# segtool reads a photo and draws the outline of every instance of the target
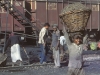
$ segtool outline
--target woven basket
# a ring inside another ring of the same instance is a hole
[[[84,30],[86,26],[91,13],[91,10],[90,9],[86,10],[88,9],[84,10],[82,10],[78,9],[80,10],[69,11],[68,13],[68,11],[65,13],[63,13],[59,15],[62,22],[64,22],[64,23],[66,27],[69,31],[70,32],[83,31]]]

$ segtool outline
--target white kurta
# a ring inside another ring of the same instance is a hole
[[[11,54],[12,62],[16,62],[18,60],[22,61],[21,55],[20,52],[20,48],[19,44],[13,44],[15,45],[11,46]]]

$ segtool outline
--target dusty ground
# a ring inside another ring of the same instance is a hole
[[[11,70],[2,72],[0,72],[0,75],[66,75],[67,73],[67,66],[61,67],[63,68],[59,68],[57,69],[53,68],[53,64],[52,66],[42,66],[40,67],[41,66],[37,67],[33,68],[35,67],[24,68],[20,70],[16,70],[18,71],[15,70]],[[100,61],[94,61],[96,62],[91,61],[93,62],[85,62],[85,67],[84,67],[86,74],[87,75],[100,75],[100,63],[99,65]]]
[[[58,69],[53,68],[54,65],[53,64],[51,65],[35,66],[33,65],[31,67],[27,67],[17,68],[16,70],[12,69],[8,70],[7,69],[3,71],[4,70],[0,69],[0,75],[66,75],[67,73],[67,68],[68,70],[67,63],[63,63],[61,68],[56,68]],[[86,54],[84,56],[85,64],[84,65],[84,69],[86,73],[86,75],[100,75],[100,55],[99,57],[100,51],[88,51],[83,53]],[[33,60],[32,57],[37,57],[39,56],[39,51],[40,53],[39,48],[29,47],[25,47],[26,51],[27,49],[28,55],[29,53],[33,63],[34,63],[38,62],[38,58],[37,60],[34,58]],[[27,58],[22,48],[21,50],[23,61],[26,61],[27,59]],[[10,51],[8,51],[8,56],[9,56],[8,60],[9,64],[11,61],[10,56],[9,52],[10,54]]]

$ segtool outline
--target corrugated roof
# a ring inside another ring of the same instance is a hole
[[[54,2],[52,1],[56,2],[59,1],[57,2],[62,2],[64,0],[35,0],[38,1],[50,1]]]
[[[96,4],[100,3],[100,0],[35,0],[38,1],[44,1],[57,2],[70,2],[68,3],[78,2],[89,3]]]
[[[70,1],[100,1],[100,0],[69,0]],[[67,1],[68,1],[68,0],[67,0]]]
[[[32,0],[35,1],[62,1],[60,2],[65,1],[90,1],[95,2],[100,1],[100,0]]]

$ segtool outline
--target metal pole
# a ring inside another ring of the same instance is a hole
[[[87,6],[87,0],[85,2],[85,6]],[[87,27],[85,27],[85,30],[87,30]]]
[[[38,1],[35,1],[35,10],[36,10],[35,14],[36,13],[36,19],[37,19],[37,3]],[[36,38],[36,45],[38,47],[39,45],[38,45],[38,38]],[[37,32],[36,32],[36,37],[38,36]],[[37,25],[37,20],[36,20],[36,25]],[[35,30],[36,31],[36,30]]]
[[[2,27],[1,29],[2,20],[1,13],[0,14],[0,34],[1,32]]]
[[[99,22],[100,18],[100,9],[99,4],[99,0],[98,1],[98,32],[100,29],[100,20]]]
[[[5,39],[4,43],[3,52],[4,54],[4,50],[6,42],[7,32],[8,20],[9,8],[9,3],[8,5],[6,18],[6,26],[5,35]]]
[[[58,22],[57,20],[58,27],[59,29],[59,11],[58,4],[58,0],[57,1],[57,10]]]
[[[87,6],[87,0],[85,2],[85,6]]]
[[[92,29],[92,15],[91,13],[90,20],[90,32]],[[90,0],[90,6],[92,10],[92,5]]]
[[[46,22],[48,22],[48,0],[46,0]]]
[[[14,30],[14,19],[12,15],[11,17],[12,21],[11,25],[12,23],[12,27],[11,30],[12,28],[11,32],[15,31]],[[12,1],[14,0],[9,0],[9,4],[10,2],[12,6],[14,2]],[[13,11],[13,8],[9,8],[9,9]]]
[[[64,0],[62,0],[62,10],[64,7]]]

